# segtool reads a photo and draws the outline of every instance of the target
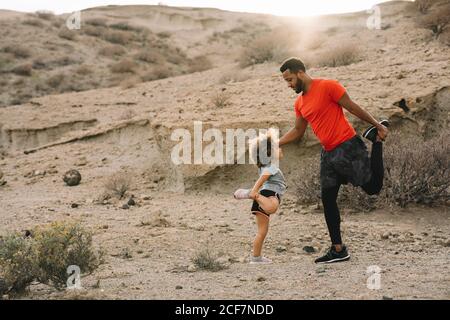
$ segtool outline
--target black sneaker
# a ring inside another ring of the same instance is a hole
[[[350,255],[348,253],[346,246],[343,246],[341,251],[337,252],[334,247],[335,246],[331,246],[331,247],[325,255],[316,259],[315,262],[319,264],[330,263],[345,261],[349,260],[350,259]]]
[[[375,126],[371,126],[365,130],[362,136],[367,139],[374,143],[375,141],[376,143],[376,139],[378,132]],[[380,124],[384,125],[385,127],[389,127],[389,121],[385,119],[385,120],[380,121]]]

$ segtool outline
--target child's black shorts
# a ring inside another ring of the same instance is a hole
[[[266,197],[275,196],[278,198],[279,203],[281,203],[281,199],[278,193],[275,192],[271,190],[267,190],[263,189],[264,190],[260,190],[259,194],[260,194]],[[254,200],[251,208],[252,214],[256,214],[256,212],[260,212],[264,214],[269,217],[269,214],[268,214],[261,208],[256,200]]]

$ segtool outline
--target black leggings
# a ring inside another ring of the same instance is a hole
[[[325,218],[332,243],[333,244],[342,244],[340,228],[340,215],[337,203],[338,192],[341,184],[330,188],[321,189],[322,202],[324,207]],[[378,194],[381,190],[383,183],[384,171],[382,149],[382,142],[376,142],[372,144],[371,159],[371,166],[372,176],[368,183],[364,184],[362,188],[367,194],[371,195]]]

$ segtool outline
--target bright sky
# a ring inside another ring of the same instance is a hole
[[[264,13],[285,16],[309,16],[314,15],[360,11],[369,9],[375,4],[388,1],[386,0],[164,0],[158,1],[146,0],[80,0],[74,1],[52,0],[41,0],[37,1],[25,0],[0,0],[0,9],[6,9],[19,11],[32,12],[39,10],[49,10],[58,14],[72,12],[91,7],[106,5],[147,4],[152,4],[154,5],[159,3],[171,6],[204,7],[210,7],[233,11]]]

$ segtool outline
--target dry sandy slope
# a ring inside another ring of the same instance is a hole
[[[183,127],[192,130],[193,121],[203,121],[205,125],[221,128],[266,128],[274,124],[284,131],[293,123],[292,105],[295,97],[280,77],[276,64],[266,64],[242,70],[230,65],[200,73],[145,83],[128,90],[113,88],[37,98],[28,104],[0,109],[0,144],[4,152],[0,164],[7,184],[0,187],[0,233],[28,228],[56,220],[77,219],[95,231],[94,241],[108,251],[106,264],[92,275],[82,279],[85,290],[78,296],[92,298],[151,299],[194,298],[261,298],[278,299],[319,298],[379,299],[385,296],[396,298],[450,298],[449,257],[450,216],[447,208],[410,208],[406,210],[378,211],[367,214],[343,210],[344,237],[353,258],[347,263],[323,267],[313,265],[313,259],[319,254],[308,255],[301,249],[308,244],[325,251],[328,241],[322,211],[295,204],[295,188],[296,170],[305,156],[318,156],[319,147],[310,132],[301,143],[287,147],[282,165],[290,186],[279,215],[274,216],[265,253],[274,260],[274,264],[257,268],[248,265],[244,259],[249,255],[255,226],[249,211],[250,203],[235,201],[230,195],[234,188],[252,184],[255,168],[248,166],[231,166],[221,167],[172,165],[169,156],[173,143],[169,138],[173,129]],[[448,48],[431,39],[426,31],[414,28],[414,21],[396,13],[390,17],[391,29],[370,31],[358,24],[351,30],[344,29],[336,36],[343,40],[350,38],[356,31],[356,40],[364,43],[364,60],[346,67],[310,69],[311,76],[339,79],[353,98],[377,117],[389,117],[393,122],[392,131],[431,132],[430,128],[448,126],[449,87]],[[108,177],[124,169],[133,177],[134,185],[130,193],[135,195],[138,205],[128,210],[121,209],[124,200],[102,205],[94,203]],[[230,263],[229,269],[214,273],[201,271],[187,272],[194,253],[208,245]],[[368,290],[366,268],[376,264],[383,270],[381,290]],[[72,168],[79,169],[83,178],[79,187],[64,187],[61,174]],[[30,295],[34,298],[72,298],[70,293],[55,293],[45,287],[34,286]],[[220,109],[211,102],[213,95],[224,90],[230,95],[230,105]],[[219,84],[221,77],[231,70],[247,77],[245,81]],[[141,226],[160,217],[165,218],[171,225],[164,227]],[[404,98],[411,110],[408,114],[393,104]],[[395,235],[381,240],[382,234],[389,231]],[[359,129],[363,125],[349,117]],[[78,208],[71,209],[71,203],[79,204]],[[23,150],[36,151],[24,155]],[[93,287],[100,279],[100,288]]]

